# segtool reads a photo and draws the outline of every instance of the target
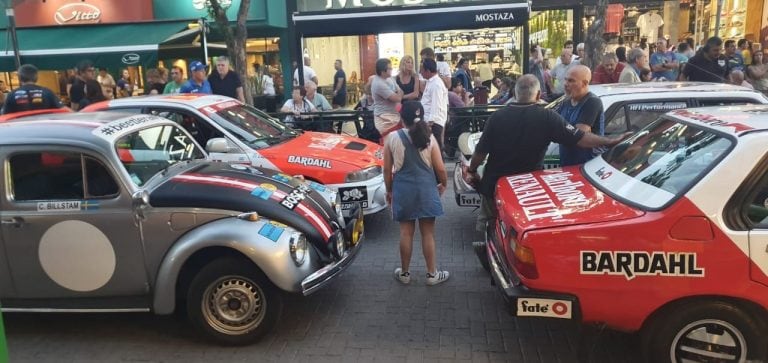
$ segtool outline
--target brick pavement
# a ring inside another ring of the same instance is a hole
[[[397,243],[398,229],[386,211],[367,218],[367,237],[361,254],[351,267],[333,284],[309,297],[287,296],[282,319],[276,330],[258,343],[245,347],[229,348],[210,345],[196,336],[183,319],[174,316],[160,317],[147,314],[47,315],[23,314],[7,314],[6,322],[11,362],[237,362],[241,361],[354,362],[577,362],[579,354],[589,351],[589,362],[637,362],[637,337],[608,331],[590,343],[583,343],[578,327],[566,321],[513,318],[505,311],[500,297],[474,255],[470,242],[481,237],[474,229],[474,211],[456,207],[450,187],[443,198],[446,214],[437,224],[438,259],[440,266],[451,272],[451,280],[441,285],[425,287],[425,267],[418,240],[415,245],[412,269],[416,280],[404,287],[392,278],[392,271],[399,263]]]

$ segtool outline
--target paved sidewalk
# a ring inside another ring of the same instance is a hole
[[[437,221],[437,247],[439,266],[451,272],[451,279],[442,285],[425,286],[424,263],[419,242],[415,243],[412,271],[415,281],[405,287],[393,279],[392,272],[399,264],[397,240],[398,228],[386,211],[366,219],[366,241],[360,256],[343,276],[330,286],[309,297],[288,296],[280,325],[261,342],[247,347],[229,348],[210,345],[196,336],[183,319],[142,314],[57,315],[11,314],[5,316],[11,362],[220,362],[260,361],[316,362],[576,362],[579,352],[591,351],[589,362],[637,362],[639,353],[635,336],[606,331],[591,343],[583,343],[578,328],[570,322],[562,321],[512,318],[503,308],[502,300],[474,255],[471,242],[482,237],[474,229],[475,211],[456,207],[450,187],[443,198],[446,216]],[[450,174],[453,166],[448,161]]]

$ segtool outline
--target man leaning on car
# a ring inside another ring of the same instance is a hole
[[[52,109],[64,107],[57,96],[50,89],[36,84],[38,77],[38,71],[36,67],[29,64],[24,64],[18,70],[18,76],[21,86],[13,91],[7,96],[1,112],[3,114],[35,110]]]
[[[485,225],[496,216],[495,207],[493,201],[496,183],[501,176],[528,172],[543,169],[543,160],[548,144],[552,142],[586,148],[614,145],[621,141],[627,134],[611,138],[600,136],[590,132],[585,132],[568,123],[558,114],[537,104],[541,96],[540,83],[536,77],[530,74],[520,77],[515,86],[517,102],[495,112],[491,115],[486,124],[481,138],[472,157],[468,172],[467,182],[476,186],[481,195],[481,209],[476,226],[477,231],[485,231]],[[477,169],[487,156],[488,160],[482,180],[477,173]]]

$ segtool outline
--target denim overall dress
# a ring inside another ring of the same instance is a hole
[[[425,163],[418,150],[407,136],[404,129],[396,131],[405,148],[403,166],[394,174],[392,203],[393,217],[395,221],[405,221],[442,216],[443,210],[439,194],[436,185],[434,170]]]

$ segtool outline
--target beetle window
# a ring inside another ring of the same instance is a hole
[[[93,197],[100,198],[117,196],[119,191],[118,184],[104,165],[95,159],[89,157],[85,157],[85,163],[87,186],[87,197]]]
[[[33,152],[13,155],[9,161],[14,199],[18,201],[47,200],[63,200],[84,199],[83,177],[81,159],[80,154],[68,152]]]

